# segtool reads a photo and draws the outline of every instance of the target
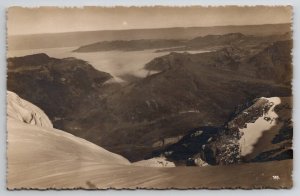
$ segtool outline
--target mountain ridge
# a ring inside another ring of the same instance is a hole
[[[81,46],[74,50],[72,52],[86,53],[90,52],[109,51],[113,51],[117,50],[122,51],[139,51],[143,50],[156,49],[156,52],[178,51],[201,50],[217,50],[224,47],[234,45],[232,46],[247,47],[260,44],[268,43],[276,41],[292,39],[289,32],[282,34],[278,35],[260,36],[246,35],[239,33],[235,33],[219,34],[213,35],[211,34],[203,36],[198,36],[191,39],[146,39],[124,40],[103,41]]]

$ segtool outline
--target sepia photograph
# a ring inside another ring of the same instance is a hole
[[[293,188],[293,95],[292,91],[293,69],[292,55],[293,45],[292,26],[293,6],[173,6],[57,7],[53,6],[31,7],[10,7],[6,9],[7,39],[7,81],[6,104],[7,138],[7,190],[34,189],[42,190],[55,189],[89,189],[93,190],[114,189],[287,189]]]

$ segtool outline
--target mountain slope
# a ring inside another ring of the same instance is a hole
[[[291,63],[292,65],[291,51],[293,44],[291,40],[286,41],[280,41],[273,43],[269,46],[265,48],[260,52],[248,59],[247,63],[249,67],[255,67],[255,74],[258,78],[265,79],[269,79],[273,80],[278,83],[289,85],[291,84],[292,72],[292,68]]]
[[[215,69],[218,71],[222,70],[233,71],[242,76],[247,76],[258,79],[265,80],[272,80],[277,83],[281,83],[285,85],[290,85],[292,74],[292,65],[291,67],[292,60],[291,56],[292,44],[291,40],[288,39],[283,41],[276,41],[263,44],[256,43],[254,46],[248,48],[234,45],[228,46],[212,52],[194,54],[184,53],[171,53],[162,57],[158,57],[146,64],[144,69],[150,70],[163,71],[184,66],[184,67],[188,66],[196,71],[202,68],[199,66],[205,66],[206,69],[211,68]]]
[[[58,59],[50,57],[42,53],[22,57],[8,58],[8,71],[7,85],[8,89],[20,95],[27,100],[37,105],[45,111],[53,121],[64,117],[73,112],[76,107],[78,107],[82,99],[94,93],[99,91],[105,82],[112,78],[110,74],[96,70],[90,65],[87,62],[73,58]]]
[[[144,67],[148,69],[160,70],[160,72],[128,85],[96,102],[94,106],[82,108],[77,122],[65,122],[65,129],[76,135],[80,135],[89,140],[124,156],[133,161],[145,158],[155,149],[159,149],[176,142],[190,130],[196,127],[211,126],[221,127],[230,117],[236,106],[259,97],[291,96],[291,85],[272,77],[261,78],[258,74],[260,66],[252,66],[248,61],[261,53],[264,49],[251,56],[240,53],[230,48],[226,48],[215,52],[196,54],[182,53],[173,53],[153,60]],[[278,59],[278,66],[290,65],[290,54]],[[291,49],[291,44],[279,44],[278,54],[283,50],[286,55]],[[279,73],[286,76],[288,82],[292,79],[288,70]],[[279,69],[275,68],[272,61],[267,65],[277,73]],[[101,130],[98,138],[93,137],[97,130]],[[89,130],[81,135],[80,129]],[[266,62],[255,61],[259,65]],[[79,126],[79,130],[71,129]],[[164,144],[165,140],[171,141]],[[275,43],[271,48],[278,45]],[[156,144],[161,141],[161,145]]]

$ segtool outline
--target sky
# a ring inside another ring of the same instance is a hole
[[[285,7],[281,6],[273,7],[260,6],[256,7],[239,7],[235,6],[217,7],[208,7],[192,6],[190,7],[96,7],[74,8],[62,8],[48,7],[32,8],[12,7],[7,10],[7,21],[8,35],[32,34],[49,33],[104,30],[132,29],[155,28],[180,27],[219,26],[234,25],[276,24],[279,23],[287,23],[291,22],[292,15],[292,11],[291,7]]]

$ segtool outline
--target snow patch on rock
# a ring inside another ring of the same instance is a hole
[[[168,160],[164,157],[154,157],[156,158],[147,159],[149,160],[144,160],[133,163],[133,165],[137,166],[150,167],[175,167],[175,164],[173,162],[167,161]]]
[[[119,77],[116,77],[116,76],[112,78],[103,83],[104,85],[109,84],[120,83],[124,83],[127,81],[125,81]]]
[[[257,142],[264,132],[270,130],[271,128],[272,127],[276,125],[276,120],[278,116],[274,110],[275,106],[279,105],[281,103],[281,99],[279,97],[275,97],[267,98],[263,97],[258,100],[258,101],[262,100],[263,101],[267,101],[268,106],[270,106],[268,110],[264,111],[263,115],[256,119],[255,122],[251,123],[246,123],[246,127],[244,128],[240,128],[239,130],[242,136],[239,142],[241,154],[241,156],[245,156],[252,153],[254,146]]]

